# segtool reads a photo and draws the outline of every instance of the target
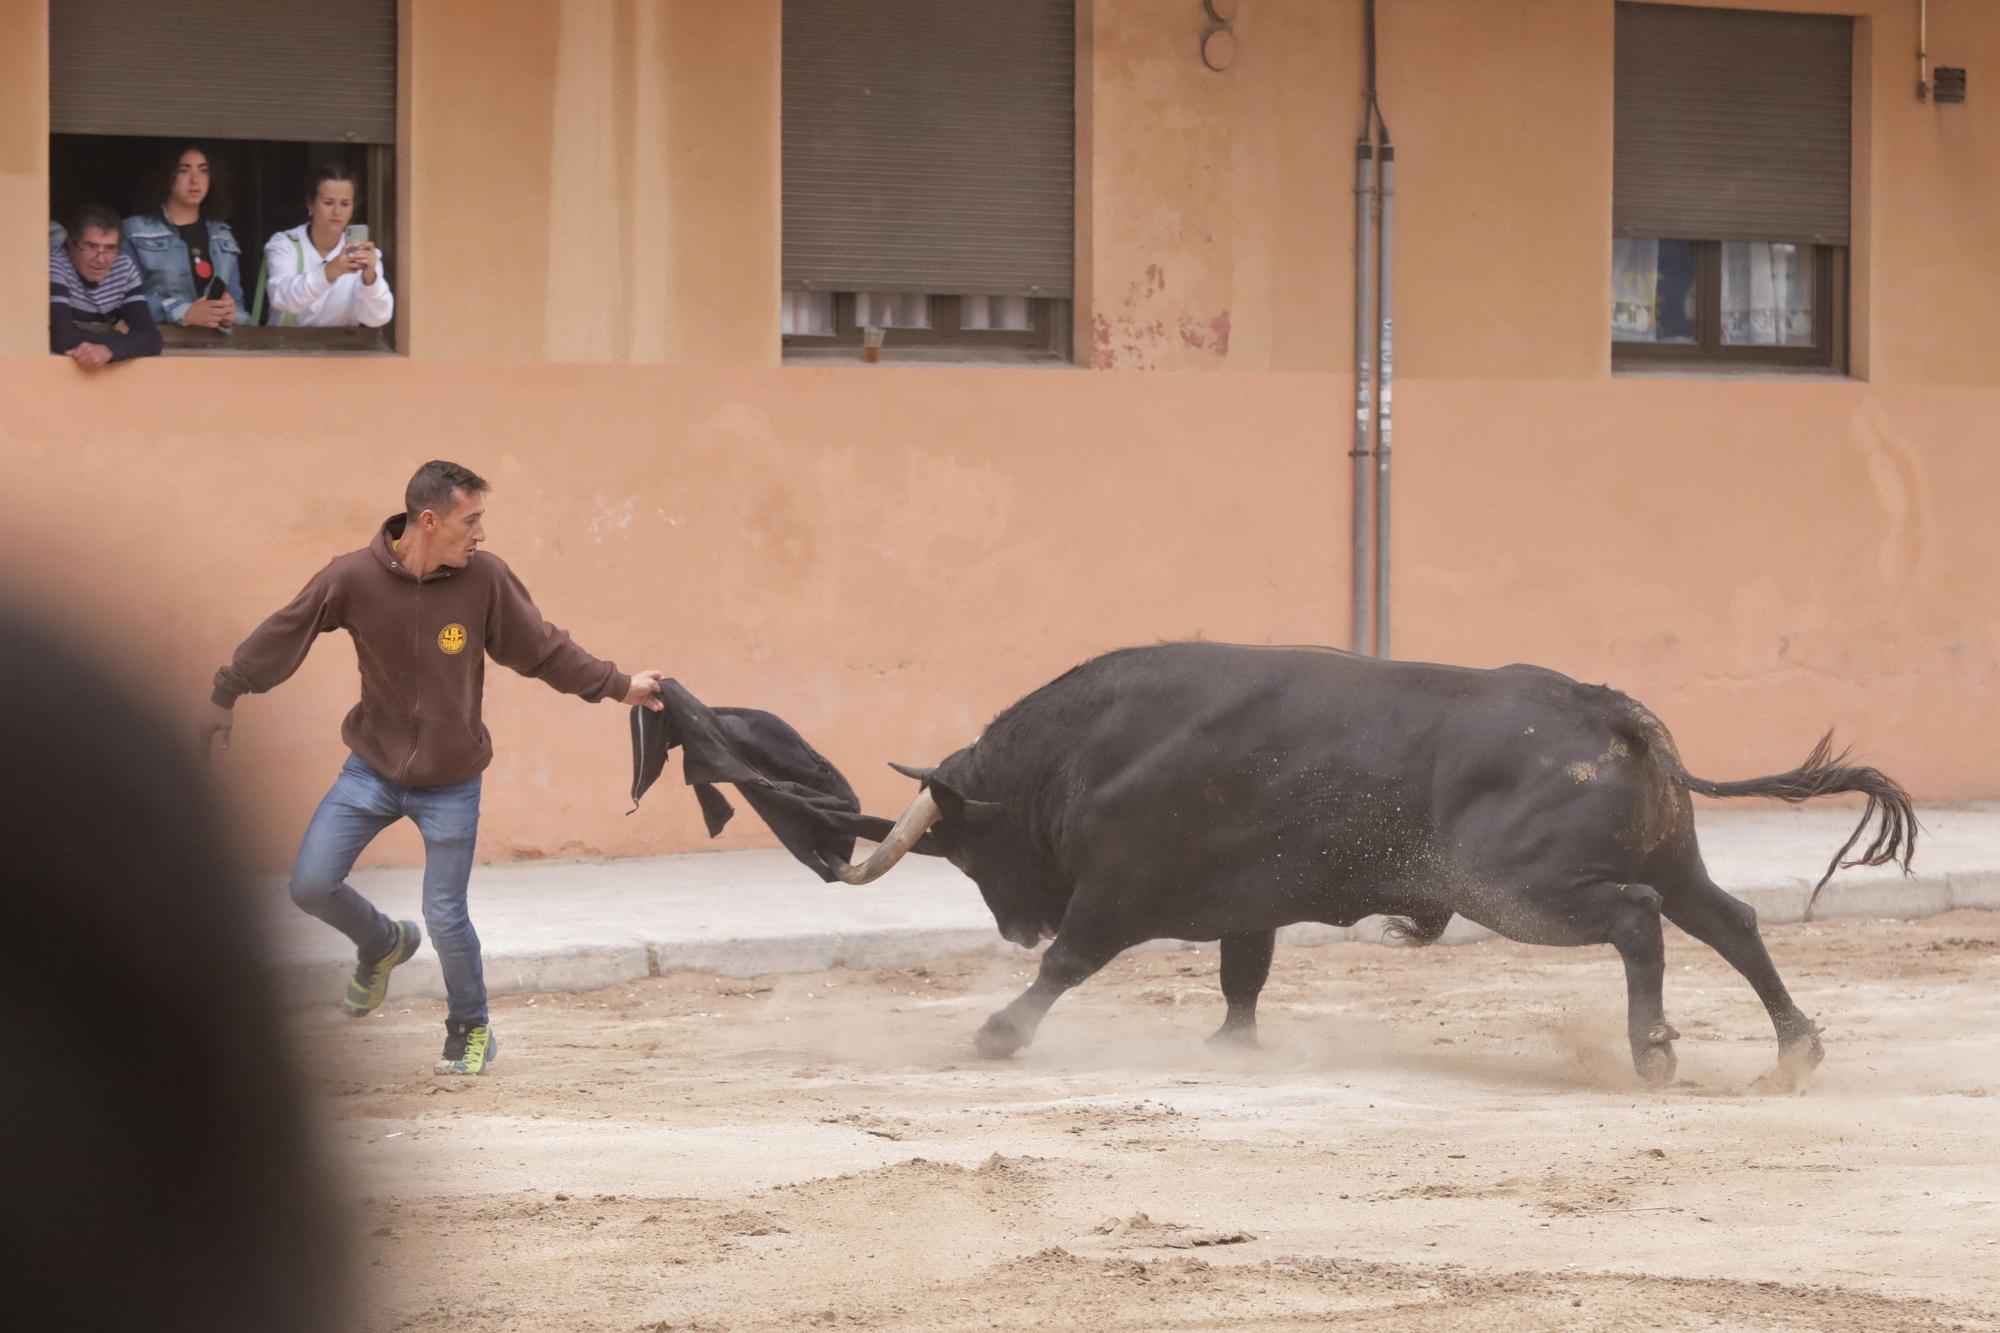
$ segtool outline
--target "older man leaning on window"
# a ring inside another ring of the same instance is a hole
[[[69,356],[81,369],[94,370],[111,363],[160,353],[162,341],[145,299],[142,276],[134,261],[121,251],[121,220],[111,208],[88,204],[73,214],[63,236],[53,234],[50,254],[51,350]]]

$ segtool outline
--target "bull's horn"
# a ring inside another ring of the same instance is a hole
[[[838,879],[850,885],[865,885],[879,878],[895,865],[940,818],[940,808],[929,788],[923,788],[901,816],[885,838],[863,864],[858,866],[836,861],[833,868]]]

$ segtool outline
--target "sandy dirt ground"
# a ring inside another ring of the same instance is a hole
[[[1239,1054],[1205,1045],[1223,1012],[1213,949],[1128,954],[1058,1005],[1028,1052],[998,1064],[971,1056],[972,1030],[1028,980],[1030,955],[735,981],[688,973],[591,993],[500,999],[493,1014],[504,1052],[486,1079],[434,1080],[442,1006],[394,1000],[372,1020],[300,1013],[331,1154],[350,1186],[365,1327],[380,1329],[869,1329],[1554,1328],[2000,1329],[2000,914],[1962,913],[1910,923],[1844,921],[1767,930],[1773,954],[1803,1006],[1825,1023],[1828,1059],[1803,1097],[1747,1092],[1776,1050],[1767,1020],[1746,986],[1703,946],[1670,931],[1668,1014],[1681,1030],[1679,1083],[1655,1092],[1636,1083],[1623,1045],[1623,974],[1609,949],[1536,949],[1504,943],[1408,950],[1349,944],[1280,951],[1263,1007],[1263,1050]]]

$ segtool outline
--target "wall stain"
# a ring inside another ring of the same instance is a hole
[[[1180,321],[1180,336],[1183,343],[1197,350],[1210,349],[1219,357],[1227,355],[1230,335],[1230,313],[1225,311],[1205,322],[1201,322],[1185,317]]]
[[[1093,318],[1091,366],[1096,369],[1156,369],[1184,365],[1186,352],[1200,353],[1220,359],[1228,356],[1232,317],[1227,309],[1207,318],[1160,309],[1168,280],[1163,268],[1158,263],[1147,265],[1143,277],[1129,283],[1115,313],[1100,312]]]
[[[1094,317],[1093,334],[1092,368],[1103,370],[1116,368],[1116,354],[1111,346],[1112,334],[1110,322],[1104,314],[1099,313]]]

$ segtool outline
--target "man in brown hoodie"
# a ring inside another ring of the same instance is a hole
[[[405,816],[418,826],[426,847],[422,911],[443,971],[449,1003],[445,1048],[435,1073],[479,1074],[498,1053],[489,1023],[479,941],[468,916],[467,891],[477,829],[482,774],[493,754],[481,714],[485,656],[591,703],[610,700],[659,710],[657,671],[628,675],[589,654],[541,616],[520,580],[498,557],[481,551],[487,482],[461,465],[435,460],[418,469],[406,488],[405,512],[386,519],[368,547],[334,558],[291,602],[260,625],[217,673],[202,736],[228,748],[236,698],[273,689],[296,672],[318,635],[344,628],[355,641],[361,676],[361,699],[343,721],[342,736],[351,753],[306,831],[290,880],[296,905],[343,932],[356,946],[359,960],[341,1007],[352,1017],[366,1016],[382,1003],[391,971],[414,954],[422,939],[416,922],[391,920],[344,881],[360,853],[381,830]]]

